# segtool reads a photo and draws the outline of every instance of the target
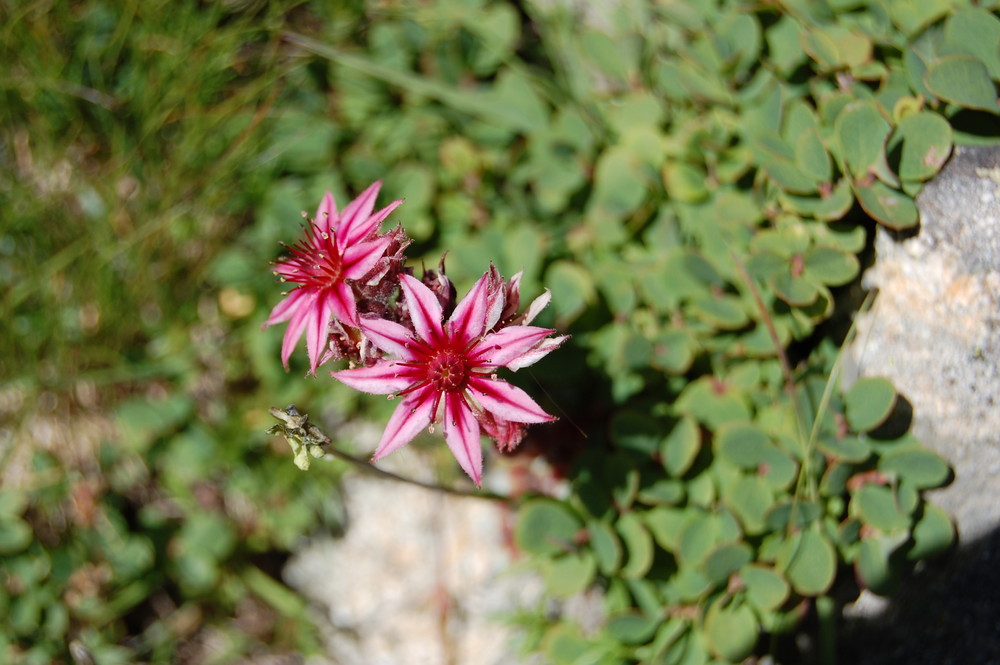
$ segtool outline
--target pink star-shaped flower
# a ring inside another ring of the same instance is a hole
[[[390,234],[378,235],[380,224],[403,200],[397,200],[373,214],[374,204],[381,185],[380,181],[374,183],[338,213],[333,195],[328,191],[319,206],[315,218],[309,221],[304,238],[288,249],[291,256],[275,264],[274,273],[283,280],[297,284],[273,310],[263,327],[289,321],[283,340],[281,359],[287,371],[289,357],[305,331],[311,373],[315,373],[325,349],[331,321],[335,319],[355,328],[359,325],[355,295],[349,280],[362,279],[379,261],[392,241]]]
[[[361,319],[360,327],[373,344],[397,359],[385,359],[371,366],[330,373],[340,381],[363,392],[403,398],[391,417],[372,459],[376,460],[407,444],[424,428],[442,421],[446,442],[464,471],[480,486],[482,474],[481,424],[490,430],[514,424],[549,422],[556,419],[544,411],[523,391],[496,377],[495,372],[499,367],[520,367],[538,360],[537,348],[546,348],[546,339],[554,330],[524,325],[513,325],[489,333],[498,320],[505,302],[487,273],[475,285],[444,323],[441,303],[429,288],[410,275],[401,275],[400,284],[414,332],[395,322],[381,319]]]

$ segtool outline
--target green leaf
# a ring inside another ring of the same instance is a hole
[[[871,454],[871,447],[867,441],[858,437],[839,437],[831,436],[823,436],[818,440],[817,445],[821,451],[831,456],[836,460],[847,462],[864,462]]]
[[[735,483],[723,489],[723,497],[726,504],[740,520],[746,533],[753,535],[764,532],[766,528],[766,516],[774,504],[774,495],[767,482],[763,478],[756,476],[741,476]]]
[[[907,529],[910,524],[910,518],[902,511],[897,503],[896,495],[890,487],[869,483],[859,488],[853,494],[850,506],[851,514],[857,517],[867,524],[886,533],[890,533]]]
[[[799,136],[795,144],[795,159],[798,166],[813,179],[821,183],[829,182],[833,177],[832,165],[829,154],[815,131],[809,130]]]
[[[847,104],[838,114],[835,124],[835,133],[839,142],[843,158],[850,172],[856,176],[863,176],[873,169],[882,157],[885,143],[890,131],[890,125],[873,101],[859,100]]]
[[[658,507],[641,514],[644,520],[658,545],[667,551],[676,552],[680,545],[680,532],[689,518],[690,511],[686,509]]]
[[[878,467],[881,472],[895,474],[904,479],[918,488],[923,489],[938,487],[948,479],[950,472],[948,464],[938,455],[934,452],[923,448],[892,450],[880,459]]]
[[[592,521],[588,524],[589,542],[599,568],[604,575],[612,575],[618,570],[621,563],[623,551],[621,543],[617,534],[613,528],[605,522],[597,521]]]
[[[609,618],[606,627],[607,632],[620,642],[628,645],[643,644],[649,642],[663,621],[660,617],[647,615],[640,612],[632,611]]]
[[[638,579],[644,576],[652,565],[654,552],[652,537],[645,527],[641,518],[634,513],[626,513],[619,520],[616,526],[624,544],[628,555],[625,565],[621,569],[621,576],[627,579]]]
[[[901,154],[899,166],[900,179],[914,181],[924,181],[934,176],[941,168],[951,153],[952,145],[952,132],[950,124],[939,114],[923,111],[904,117],[899,124],[893,142],[901,141]]]
[[[956,55],[943,58],[929,67],[924,78],[927,88],[936,96],[946,101],[967,108],[986,110],[996,113],[998,109],[997,91],[986,65],[975,57],[963,55]]]
[[[894,0],[884,5],[893,21],[908,38],[916,35],[929,25],[947,14],[951,8],[952,4],[949,0]]]
[[[595,290],[591,274],[580,265],[566,260],[556,260],[547,270],[545,276],[545,283],[553,294],[552,301],[556,316],[564,324],[568,323],[577,318],[582,311],[593,299],[595,295]]]
[[[749,545],[742,543],[729,543],[718,546],[707,555],[702,563],[702,569],[706,576],[713,584],[722,585],[735,573],[748,563],[753,560],[753,552]]]
[[[1000,79],[1000,25],[1000,19],[992,12],[977,8],[968,8],[955,13],[944,23],[942,53],[964,54],[975,57],[987,67],[993,79]]]
[[[851,253],[828,247],[816,246],[807,251],[803,258],[804,267],[809,274],[825,284],[831,286],[840,286],[847,283],[856,277],[859,271],[859,264],[856,256]]]
[[[758,609],[764,611],[773,611],[782,605],[789,596],[790,588],[788,582],[776,570],[763,564],[753,563],[745,566],[740,572],[740,577],[747,589],[747,600]]]
[[[33,533],[30,525],[19,518],[8,518],[0,520],[0,555],[7,556],[15,554],[26,549],[33,539]]]
[[[751,654],[758,637],[759,627],[753,611],[746,605],[736,600],[731,601],[723,596],[716,600],[709,608],[705,617],[705,636],[711,651],[722,658],[732,662],[740,661]]]
[[[719,456],[741,468],[755,470],[764,461],[765,451],[771,444],[767,434],[753,425],[734,423],[728,423],[721,426],[716,433],[714,441],[714,448]]]
[[[668,435],[662,441],[659,449],[663,464],[668,473],[675,477],[680,477],[691,467],[701,447],[700,434],[698,427],[694,420],[688,417],[680,419]]]
[[[638,493],[637,498],[640,502],[650,505],[671,504],[676,504],[682,501],[685,496],[684,483],[678,480],[666,479],[660,479],[649,485],[642,487]]]
[[[694,166],[681,162],[667,161],[662,168],[662,174],[664,186],[667,196],[673,200],[688,203],[695,203],[705,200],[708,196],[708,190],[706,186],[708,178],[704,171]]]
[[[806,307],[815,302],[821,293],[814,282],[801,276],[793,276],[790,270],[786,269],[768,281],[779,299],[790,305],[797,307]]]
[[[954,526],[948,514],[943,510],[932,504],[927,503],[923,504],[923,513],[919,520],[914,527],[912,533],[914,544],[907,553],[907,557],[911,560],[919,560],[936,556],[940,554],[950,547],[954,540]]]
[[[893,566],[891,560],[892,555],[907,538],[906,534],[901,534],[892,537],[876,536],[862,539],[855,562],[855,567],[859,581],[876,594],[886,595],[892,593],[897,587],[900,581],[900,570],[898,566]]]
[[[749,317],[740,299],[731,295],[722,295],[718,296],[707,296],[695,299],[690,304],[688,310],[691,314],[707,324],[719,330],[735,330],[744,327],[749,321]]]
[[[542,570],[548,592],[557,597],[567,597],[581,593],[587,589],[594,580],[597,566],[594,556],[589,552],[571,553],[547,561]]]
[[[806,530],[793,534],[783,543],[778,552],[776,566],[785,576],[795,591],[804,596],[816,596],[825,593],[832,584],[836,569],[836,553],[832,543],[823,535],[818,525]]]
[[[572,550],[575,546],[575,539],[582,526],[577,516],[563,504],[549,499],[534,499],[527,502],[520,508],[514,532],[514,541],[520,549],[531,554],[550,556]]]
[[[856,432],[867,432],[879,426],[887,419],[895,405],[897,397],[895,389],[887,379],[876,377],[859,379],[844,396],[845,414],[849,424]]]
[[[854,183],[854,190],[860,204],[867,214],[885,226],[895,230],[901,230],[914,227],[919,219],[919,211],[912,198],[896,190],[890,188],[880,181],[876,180],[867,184]]]

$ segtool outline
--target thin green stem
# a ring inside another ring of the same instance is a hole
[[[379,468],[365,460],[354,456],[334,446],[331,439],[315,425],[308,423],[308,415],[300,415],[293,404],[285,409],[270,408],[269,413],[281,422],[269,429],[267,433],[284,435],[294,450],[304,445],[320,447],[322,451],[350,464],[363,473],[387,480],[391,480],[450,495],[504,502],[510,502],[509,497],[486,491],[468,491],[425,482],[399,475]]]

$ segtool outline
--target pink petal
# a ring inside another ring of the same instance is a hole
[[[340,215],[340,220],[335,232],[339,246],[348,247],[363,239],[371,231],[374,226],[370,221],[371,213],[381,185],[381,181],[376,181],[344,208]]]
[[[303,332],[308,320],[316,293],[311,291],[309,300],[305,301],[297,308],[290,321],[283,340],[281,355],[282,362],[285,369],[289,369],[288,360]]]
[[[412,323],[417,334],[421,339],[430,342],[441,342],[444,336],[441,325],[442,311],[441,305],[431,290],[418,280],[411,276],[403,274],[400,278],[400,282]]]
[[[335,199],[332,193],[328,190],[325,194],[318,207],[314,221],[315,225],[323,232],[329,232],[330,226],[336,226],[339,219]]]
[[[408,368],[400,366],[394,361],[386,360],[368,367],[363,367],[331,372],[332,376],[347,385],[357,390],[371,394],[393,394],[409,388],[414,383],[415,379],[405,375],[413,372]]]
[[[530,304],[525,312],[522,316],[523,324],[528,324],[547,306],[551,299],[551,293],[547,288],[543,293],[534,299]]]
[[[332,293],[325,290],[319,292],[311,308],[311,312],[307,322],[306,333],[307,351],[310,361],[311,373],[314,374],[319,364],[320,357],[324,351],[329,334],[330,319],[333,314]]]
[[[544,340],[534,348],[512,360],[506,364],[507,368],[513,371],[532,365],[552,351],[560,347],[569,337],[568,335],[558,336],[559,337],[549,338]]]
[[[482,362],[496,367],[505,366],[529,351],[543,339],[555,330],[528,326],[510,326],[495,333],[489,334],[472,349],[470,356]]]
[[[405,327],[397,323],[382,319],[360,319],[360,326],[362,331],[374,345],[384,352],[394,355],[403,360],[414,360],[414,353],[411,347],[418,342],[413,337],[412,333]]]
[[[488,313],[489,304],[488,300],[489,292],[490,273],[486,272],[475,284],[469,292],[456,307],[448,321],[452,334],[459,338],[464,343],[480,336],[484,332]]]
[[[371,241],[358,243],[345,249],[342,256],[343,268],[342,277],[350,279],[359,279],[365,276],[377,263],[383,257],[388,246],[394,241],[388,234]]]
[[[263,325],[265,329],[270,326],[289,320],[295,313],[303,298],[310,294],[309,290],[301,288],[295,288],[287,294],[287,296],[273,308],[268,319]]]
[[[351,326],[358,327],[357,308],[354,293],[350,286],[341,280],[333,286],[328,292],[330,293],[333,314],[341,321]]]
[[[362,240],[370,234],[378,231],[381,224],[388,216],[392,212],[405,201],[403,199],[399,199],[392,202],[384,208],[373,214],[362,224],[355,225],[351,231],[351,235],[346,238],[346,243],[349,245],[355,242]]]
[[[483,408],[504,420],[523,423],[539,423],[552,421],[556,419],[545,412],[522,390],[504,381],[488,377],[469,379],[469,387],[475,399],[481,404]]]
[[[477,486],[481,486],[482,466],[482,450],[480,440],[480,430],[479,425],[461,392],[447,393],[445,397],[444,420],[444,429],[446,442],[464,471],[473,479]]]
[[[430,424],[432,415],[431,411],[435,407],[433,389],[426,389],[409,394],[394,411],[387,425],[380,442],[373,456],[373,462],[409,443],[419,432]]]

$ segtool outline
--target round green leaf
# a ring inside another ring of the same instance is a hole
[[[831,286],[839,286],[847,283],[857,276],[859,269],[859,264],[855,254],[828,247],[813,247],[802,257],[806,271],[821,282]]]
[[[931,504],[925,504],[923,508],[923,514],[913,529],[912,534],[914,544],[907,554],[909,559],[916,560],[932,557],[941,553],[951,546],[954,539],[954,526],[948,514],[940,508]]]
[[[23,512],[27,504],[27,495],[24,491],[8,490],[0,490],[0,519],[15,516],[20,516]]]
[[[856,176],[863,176],[876,166],[882,157],[885,143],[890,130],[889,123],[879,110],[874,101],[862,100],[848,103],[839,113],[835,122],[835,133],[839,142],[843,158],[850,172]]]
[[[721,426],[716,433],[714,441],[717,454],[724,459],[741,468],[755,470],[765,461],[766,449],[771,446],[769,438],[766,433],[753,425],[733,423],[728,423]]]
[[[779,197],[783,208],[795,214],[814,217],[819,220],[824,221],[838,220],[844,217],[854,203],[854,198],[849,184],[846,179],[840,179],[829,193],[816,196],[801,196],[783,193]]]
[[[740,577],[746,588],[748,601],[761,611],[773,611],[782,605],[789,596],[790,588],[788,582],[775,570],[771,567],[759,564],[747,564],[740,572]]]
[[[805,531],[795,533],[783,543],[778,552],[776,563],[777,568],[782,571],[794,590],[804,596],[816,596],[825,593],[830,587],[833,581],[836,569],[836,553],[833,545],[821,532],[817,525]]]
[[[705,513],[698,513],[696,517],[693,513],[692,518],[687,521],[680,534],[677,555],[681,562],[685,564],[698,564],[707,553],[715,542],[716,534],[714,525],[709,514]]]
[[[592,644],[592,640],[581,636],[575,624],[565,623],[556,623],[547,630],[542,640],[541,649],[555,665],[574,665],[579,659],[585,655]]]
[[[950,124],[939,114],[926,111],[920,111],[902,119],[899,124],[893,142],[898,138],[902,142],[899,169],[900,179],[912,181],[924,181],[935,175],[944,164],[951,152],[952,146],[952,132]]]
[[[668,161],[662,169],[662,173],[665,191],[672,200],[687,203],[695,203],[705,200],[709,194],[706,185],[708,177],[702,170],[691,165],[682,162]]]
[[[634,513],[627,513],[620,518],[616,525],[628,555],[627,561],[621,570],[621,575],[629,580],[643,577],[652,565],[654,553],[653,540],[639,516]]]
[[[617,534],[613,528],[605,522],[592,521],[588,524],[589,542],[600,570],[604,575],[610,575],[618,571],[622,558],[622,546]]]
[[[581,593],[589,587],[595,576],[597,565],[593,555],[587,551],[577,554],[569,554],[549,560],[543,568],[543,573],[547,590],[553,595],[559,597],[567,597]]]
[[[8,518],[0,521],[0,554],[5,556],[15,554],[24,550],[31,542],[33,535],[30,525],[19,518]]]
[[[622,643],[631,645],[642,644],[650,641],[662,622],[662,618],[655,616],[651,616],[635,611],[631,611],[610,618],[606,625],[607,632]]]
[[[700,449],[700,431],[694,420],[688,417],[682,417],[660,444],[660,453],[664,467],[668,473],[675,477],[680,477],[690,468]]]
[[[557,318],[565,322],[574,320],[592,300],[595,294],[595,289],[591,274],[578,264],[563,260],[558,260],[552,264],[546,272],[545,281],[553,295],[552,300]]]
[[[892,565],[891,556],[908,537],[904,534],[893,537],[876,536],[862,539],[855,561],[855,568],[859,581],[876,594],[886,595],[893,592],[898,584],[900,571],[897,567]]]
[[[943,58],[929,67],[924,78],[927,87],[935,96],[963,107],[998,112],[997,91],[988,69],[978,58],[965,55],[955,55]]]
[[[785,270],[770,280],[770,284],[779,298],[788,304],[797,307],[804,307],[814,303],[819,295],[819,290],[813,282],[802,277],[793,276],[789,270]]]
[[[946,22],[944,28],[944,45],[948,53],[961,53],[976,57],[989,69],[992,78],[1000,80],[1000,51],[997,47],[1000,42],[1000,18],[994,13],[982,8],[969,8],[955,13]]]
[[[845,408],[847,421],[856,432],[866,432],[876,428],[887,419],[895,405],[897,396],[894,387],[887,379],[877,377],[860,379],[853,385],[844,397]]]
[[[767,482],[761,477],[755,476],[743,476],[729,487],[724,488],[724,501],[739,519],[743,526],[744,531],[749,534],[757,534],[765,531],[767,513],[774,504],[774,496]]]
[[[890,532],[904,530],[910,526],[910,519],[898,506],[895,494],[890,487],[870,483],[864,485],[854,492],[850,505],[851,513],[866,523],[884,532]]]
[[[514,534],[515,542],[520,549],[531,554],[552,556],[572,549],[577,533],[583,527],[576,515],[562,503],[548,499],[535,499],[527,502],[520,508]]]
[[[690,511],[686,509],[658,507],[641,514],[644,520],[658,545],[667,551],[675,552],[679,549],[680,533],[688,518]]]
[[[738,601],[727,602],[726,597],[721,597],[710,606],[705,619],[705,632],[710,650],[717,655],[731,662],[740,661],[751,653],[758,637],[758,624],[752,609]]]
[[[685,496],[684,484],[680,481],[671,479],[659,479],[652,484],[641,488],[637,496],[637,500],[648,505],[672,504],[676,504],[682,501]]]
[[[723,295],[719,296],[708,296],[695,299],[690,304],[688,310],[695,317],[713,327],[722,330],[735,330],[743,327],[748,323],[749,318],[740,299],[730,295]]]
[[[876,180],[867,184],[854,183],[854,191],[860,204],[867,214],[888,228],[899,230],[910,228],[916,225],[919,219],[919,212],[917,206],[911,198],[903,193],[889,187],[880,181]]]
[[[744,543],[727,543],[719,546],[712,550],[705,558],[702,564],[702,568],[709,581],[718,585],[724,584],[732,574],[739,570],[753,559],[753,552],[749,546]]]
[[[848,462],[861,462],[867,459],[871,453],[871,447],[867,440],[851,436],[840,438],[831,435],[821,437],[817,443],[820,450],[838,460]]]
[[[833,174],[830,157],[815,130],[808,130],[800,135],[796,141],[795,156],[797,165],[812,178],[822,183],[830,182]]]
[[[879,470],[888,473],[894,473],[921,489],[936,487],[942,484],[948,478],[950,470],[947,463],[938,455],[930,450],[919,448],[912,449],[892,450],[879,461]]]

